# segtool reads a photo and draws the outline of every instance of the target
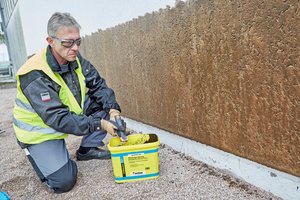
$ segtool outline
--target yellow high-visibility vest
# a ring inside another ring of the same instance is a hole
[[[41,70],[47,75],[55,82],[61,86],[59,93],[59,98],[61,99],[62,103],[69,107],[69,109],[77,114],[83,114],[83,105],[85,97],[85,88],[86,90],[85,78],[82,73],[82,69],[78,57],[76,59],[78,67],[75,71],[78,77],[80,85],[81,91],[81,106],[80,106],[72,93],[62,78],[59,73],[54,73],[51,68],[47,62],[46,55],[47,47],[45,47],[26,62],[18,71],[16,76],[17,82],[17,97],[14,105],[13,118],[13,124],[16,135],[19,141],[26,144],[38,144],[45,141],[49,140],[66,138],[68,134],[57,131],[50,127],[46,125],[32,107],[26,97],[23,93],[21,89],[19,80],[19,76],[26,74],[34,70]]]

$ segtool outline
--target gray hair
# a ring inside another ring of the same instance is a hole
[[[68,13],[55,12],[51,17],[48,22],[47,30],[48,36],[56,36],[58,30],[63,27],[68,27],[70,28],[74,26],[80,30],[81,28],[81,27],[75,19]]]

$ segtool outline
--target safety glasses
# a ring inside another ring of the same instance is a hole
[[[76,40],[66,40],[60,39],[56,37],[52,36],[50,36],[51,38],[56,39],[60,41],[61,41],[61,45],[67,48],[70,48],[76,43],[77,46],[79,47],[81,43],[82,38],[80,38]]]

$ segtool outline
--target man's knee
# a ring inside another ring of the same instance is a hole
[[[57,171],[53,173],[46,177],[46,181],[45,182],[53,192],[57,193],[61,193],[70,191],[74,186],[76,182],[77,178],[77,166],[75,162],[71,160],[69,160],[64,166]]]

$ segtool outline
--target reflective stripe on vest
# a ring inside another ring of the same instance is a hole
[[[61,99],[62,103],[69,107],[69,110],[74,112],[77,114],[83,114],[83,105],[85,97],[85,78],[82,72],[81,65],[77,57],[76,59],[78,67],[75,71],[77,75],[80,84],[82,101],[80,106],[72,93],[62,78],[59,74],[53,72],[48,64],[46,58],[47,46],[35,55],[22,66],[18,71],[16,78],[18,82],[17,91],[17,96],[13,113],[13,124],[16,135],[19,141],[23,143],[30,144],[37,144],[48,140],[57,139],[61,139],[66,138],[68,134],[57,131],[50,127],[46,125],[32,107],[27,99],[23,93],[20,86],[19,77],[21,75],[28,73],[33,70],[41,70],[47,75],[54,81],[61,86],[59,94],[59,98]]]

